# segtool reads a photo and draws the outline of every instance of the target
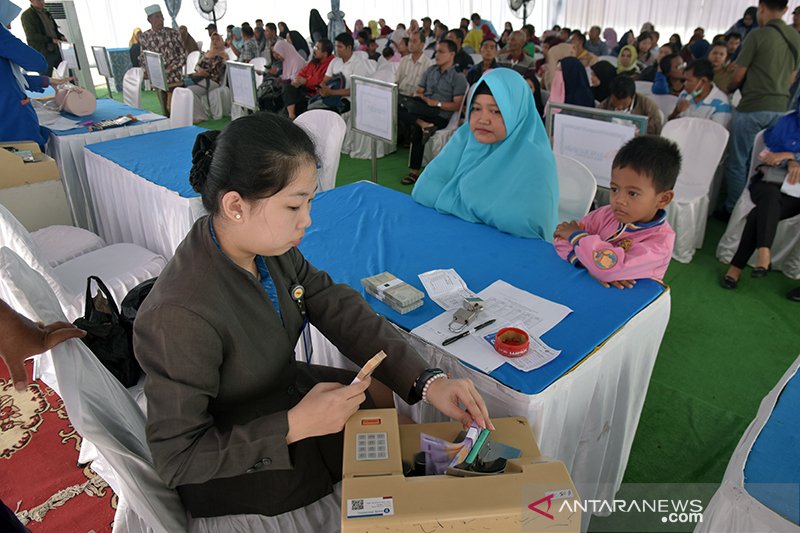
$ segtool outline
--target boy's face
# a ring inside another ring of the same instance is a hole
[[[628,167],[623,168],[613,168],[610,186],[610,204],[616,219],[625,224],[640,222],[650,222],[655,218],[658,211],[670,203],[674,195],[673,190],[657,192],[652,179],[648,176],[639,173]]]

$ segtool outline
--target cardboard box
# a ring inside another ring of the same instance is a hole
[[[0,143],[0,188],[4,189],[22,185],[60,179],[60,175],[54,159],[41,152],[38,145],[34,142],[15,142],[13,143]],[[24,162],[22,158],[4,149],[4,147],[13,147],[20,150],[29,150],[34,154],[35,162]]]
[[[533,433],[526,419],[519,417],[492,420],[497,429],[491,433],[491,439],[521,449],[522,457],[509,461],[504,474],[476,477],[436,476],[404,477],[402,461],[413,464],[413,455],[419,451],[420,432],[454,442],[463,428],[458,422],[398,425],[396,411],[392,409],[359,410],[345,425],[341,521],[343,533],[370,532],[427,532],[449,531],[470,532],[541,531],[576,532],[580,530],[581,512],[572,505],[570,510],[563,503],[578,501],[578,494],[563,463],[542,457],[536,444]],[[379,439],[384,433],[388,458],[356,460],[357,440]]]

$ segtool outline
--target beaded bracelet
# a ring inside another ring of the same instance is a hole
[[[432,376],[426,381],[422,391],[422,400],[426,403],[430,403],[427,397],[427,393],[430,385],[435,381],[439,379],[447,379],[448,375],[444,373],[437,373]]]

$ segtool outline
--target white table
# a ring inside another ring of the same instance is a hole
[[[91,132],[84,128],[82,132],[52,132],[46,147],[46,153],[55,159],[64,182],[67,198],[75,225],[92,231],[96,229],[93,213],[91,196],[89,192],[83,155],[83,147],[94,143],[151,132],[165,130],[171,127],[169,119],[163,119],[132,125]],[[102,98],[98,103],[98,112],[94,115],[82,118],[86,120],[100,120],[117,117],[135,111],[141,114],[143,110],[136,110],[118,102],[109,103]]]
[[[83,148],[86,167],[86,178],[90,189],[98,234],[109,243],[127,242],[137,244],[170,259],[177,247],[191,228],[194,221],[205,213],[201,200],[188,185],[188,177],[191,166],[191,149],[197,134],[205,130],[194,126],[190,126],[104,142]]]
[[[486,401],[492,417],[525,416],[533,427],[541,453],[564,462],[584,499],[613,499],[621,484],[655,361],[669,319],[671,292],[648,280],[642,280],[632,292],[610,291],[557,257],[548,243],[513,237],[479,224],[471,224],[417,205],[406,196],[366,183],[337,188],[318,196],[311,211],[313,223],[299,248],[313,264],[328,271],[335,280],[359,288],[359,278],[386,270],[419,288],[418,274],[432,268],[455,268],[474,291],[479,291],[497,278],[573,308],[575,312],[542,338],[563,353],[555,361],[528,374],[499,369],[489,375],[469,367],[449,353],[405,331],[400,331],[432,367],[440,367],[456,378],[471,378]],[[443,311],[426,299],[423,308],[401,316],[371,297],[366,297],[375,310],[408,330]],[[355,368],[321,333],[313,331],[313,363],[333,366]],[[398,409],[421,423],[443,420],[439,413],[425,403],[409,407],[396,398]],[[616,309],[619,314],[608,329],[588,332]],[[305,360],[301,342],[296,358]],[[590,515],[585,513],[583,525],[586,529]],[[515,250],[514,261],[506,252]]]

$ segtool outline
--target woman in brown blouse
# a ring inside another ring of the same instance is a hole
[[[193,119],[194,123],[209,119],[207,94],[221,85],[225,75],[226,62],[228,58],[223,40],[220,35],[215,33],[211,37],[211,45],[209,51],[204,54],[198,63],[193,73],[185,81],[185,85],[194,93],[194,106]]]

